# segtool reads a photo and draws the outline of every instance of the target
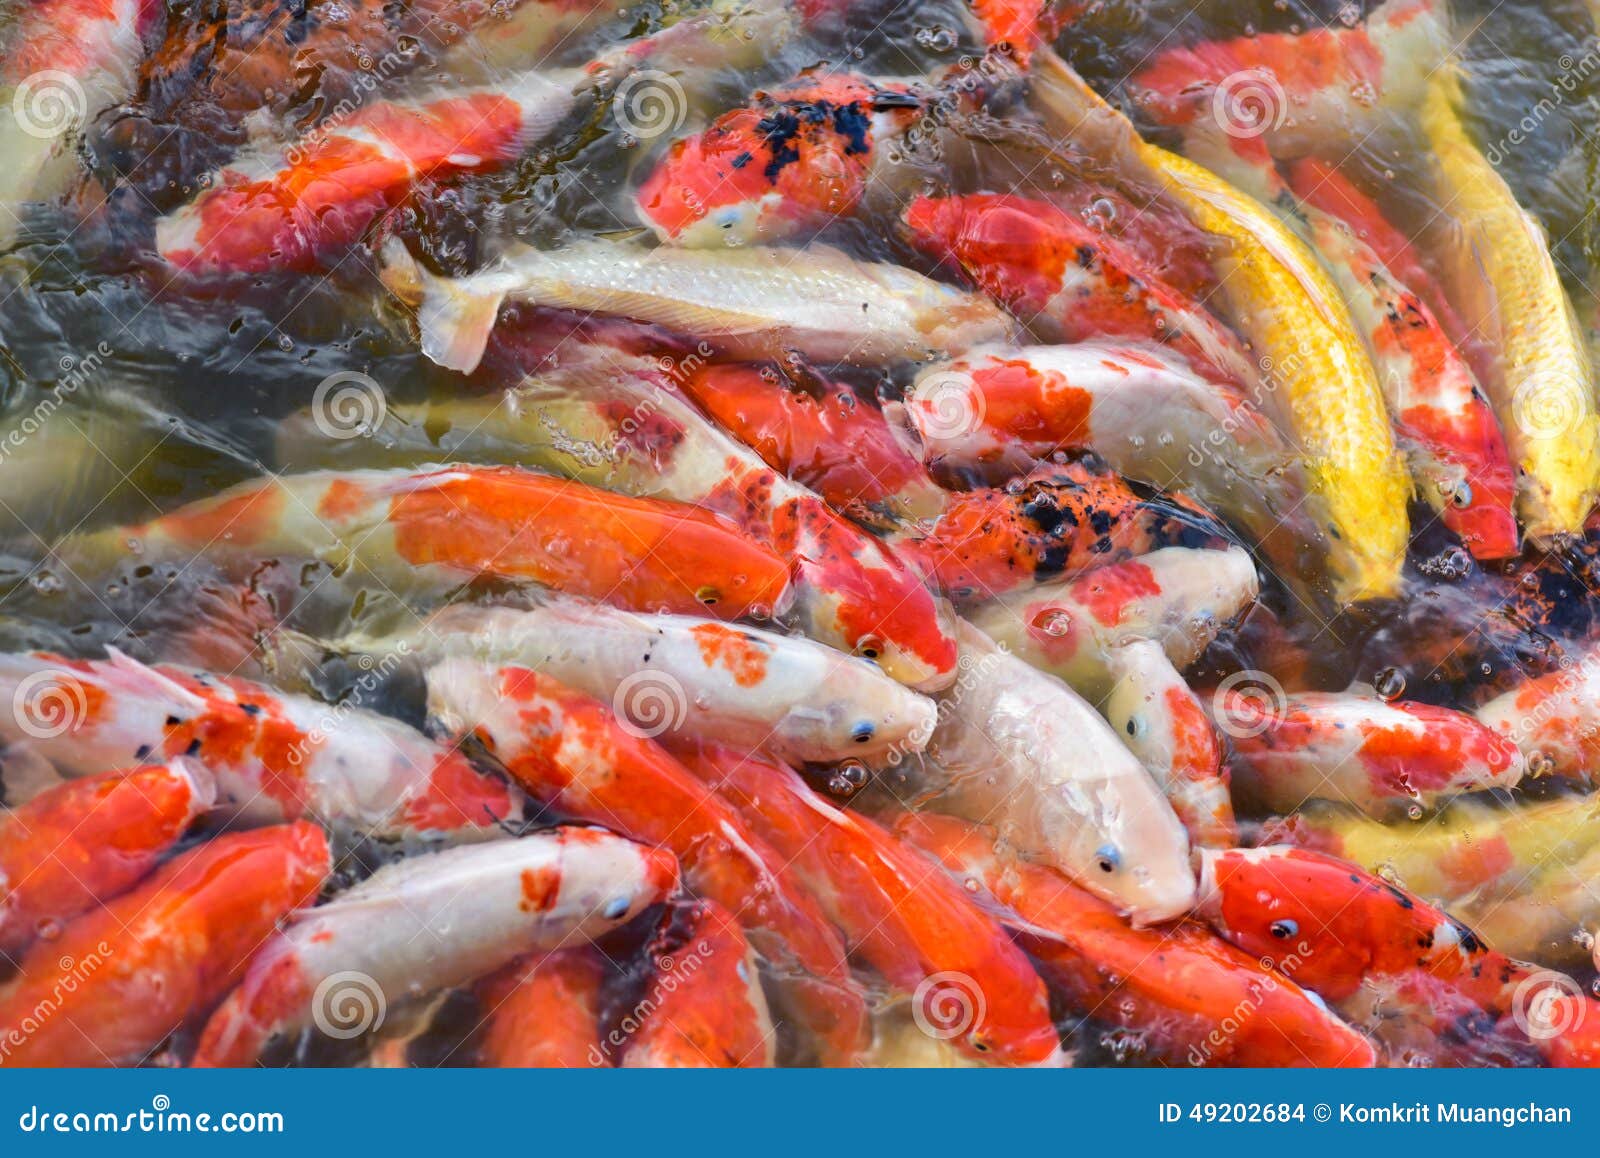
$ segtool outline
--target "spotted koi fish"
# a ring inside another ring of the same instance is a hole
[[[596,701],[528,668],[498,668],[463,659],[447,659],[428,670],[429,714],[449,736],[480,741],[532,796],[564,813],[602,823],[633,838],[672,849],[682,861],[685,883],[700,897],[713,900],[735,914],[802,1012],[802,1023],[815,1034],[824,1057],[846,1063],[864,1046],[865,1007],[846,965],[843,946],[813,898],[799,888],[783,861],[731,808],[702,785],[670,754]]]
[[[1432,1058],[1454,1062],[1583,1064],[1592,1054],[1594,1029],[1584,1027],[1600,1010],[1592,998],[1577,995],[1576,982],[1525,965],[1487,947],[1475,932],[1421,899],[1344,861],[1306,850],[1274,846],[1248,850],[1202,851],[1200,914],[1236,946],[1274,961],[1281,972],[1326,999],[1356,1026],[1370,1029],[1399,1060]],[[1552,1007],[1574,1000],[1584,1008],[1571,1017]]]
[[[552,129],[573,109],[577,75],[534,73],[492,88],[433,99],[368,104],[340,123],[285,148],[268,148],[238,157],[214,177],[198,198],[156,222],[156,250],[169,267],[188,274],[256,274],[276,270],[305,273],[321,269],[327,259],[359,241],[376,219],[392,209],[421,179],[489,169],[509,163]]]
[[[0,815],[0,955],[14,957],[40,936],[54,932],[65,922],[125,892],[139,882],[215,802],[215,783],[203,765],[179,758],[167,764],[103,774],[61,784]]]
[[[1600,665],[1591,653],[1582,653],[1577,662],[1529,680],[1480,706],[1476,713],[1478,720],[1521,750],[1531,776],[1559,776],[1592,786],[1600,769],[1600,675]]]
[[[1230,737],[1234,788],[1239,799],[1272,811],[1289,812],[1313,797],[1341,801],[1374,815],[1415,806],[1427,807],[1450,796],[1483,789],[1512,787],[1521,780],[1526,765],[1516,746],[1468,714],[1420,703],[1386,702],[1373,695],[1304,692],[1278,699],[1226,690],[1213,699],[1212,708],[1220,729]]]
[[[39,941],[21,957],[16,977],[0,988],[0,1029],[10,1045],[0,1065],[50,1067],[140,1063],[176,1029],[213,1006],[236,983],[254,953],[273,935],[276,923],[314,898],[331,868],[327,838],[315,824],[299,823],[216,837],[170,861],[135,888],[68,923],[56,939]],[[55,1013],[41,1021],[34,1014],[41,1002],[50,1002]]]
[[[1188,922],[1158,929],[1132,927],[1114,907],[1046,867],[1003,857],[996,851],[993,829],[928,813],[907,814],[894,821],[895,834],[927,853],[967,890],[1007,913],[1025,947],[1077,1015],[1095,1023],[1119,1027],[1136,1037],[1144,1058],[1161,1064],[1201,1066],[1372,1066],[1376,1059],[1371,1042],[1329,1012],[1321,1001],[1199,925]]]
[[[677,864],[670,853],[636,844],[597,829],[567,828],[522,838],[419,855],[382,867],[366,880],[321,905],[301,912],[287,928],[267,939],[239,984],[209,1019],[190,1064],[199,1068],[253,1064],[274,1037],[325,1024],[342,984],[352,997],[387,1006],[405,997],[463,985],[526,952],[555,949],[576,939],[590,939],[622,924],[671,893],[677,886]]]
[[[188,560],[197,556],[253,567],[272,556],[319,559],[398,591],[442,591],[481,578],[536,582],[561,591],[616,601],[643,610],[703,611],[710,606],[726,617],[771,616],[787,607],[789,564],[719,516],[667,502],[629,497],[519,469],[463,466],[423,471],[319,472],[252,480],[143,524],[66,540],[57,551],[73,565],[95,573],[128,557]]]
[[[497,823],[517,816],[521,802],[506,783],[477,771],[459,752],[438,744],[398,720],[348,705],[338,710],[305,697],[280,693],[250,681],[172,667],[151,668],[114,651],[105,660],[75,660],[45,653],[0,656],[0,689],[12,695],[19,709],[0,718],[0,735],[26,741],[68,775],[90,775],[143,761],[192,757],[204,763],[215,779],[217,800],[245,822],[260,824],[309,817],[380,836],[449,831],[465,837],[498,835]]]
[[[940,979],[958,974],[985,996],[981,1007],[959,1036],[958,1046],[981,1059],[1012,1064],[1041,1064],[1056,1057],[1060,1040],[1050,1020],[1046,992],[1023,953],[950,880],[923,865],[874,821],[835,808],[810,790],[792,770],[724,748],[703,747],[686,757],[686,765],[734,805],[791,866],[845,936],[850,952],[866,961],[902,993],[936,1007]]]

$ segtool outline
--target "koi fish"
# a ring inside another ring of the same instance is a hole
[[[570,369],[530,379],[506,394],[390,414],[382,429],[395,434],[394,451],[436,460],[443,442],[452,457],[501,458],[562,474],[608,490],[591,492],[622,504],[621,511],[686,502],[727,518],[758,547],[792,567],[795,619],[810,638],[874,659],[890,675],[913,687],[937,689],[953,679],[956,653],[949,635],[949,610],[906,559],[727,437],[675,393],[671,376],[637,359],[592,349],[569,354]],[[767,578],[746,561],[707,543],[694,560],[655,548],[641,562],[680,582],[695,576],[715,598],[722,590],[705,560],[718,559],[740,566],[733,585]],[[595,560],[598,516],[572,538],[591,542],[585,559],[562,557],[566,566],[583,568],[581,593],[624,601],[627,589],[606,578]],[[624,542],[639,543],[646,524],[635,515],[626,527],[613,523]],[[780,614],[786,609],[775,588],[759,614]],[[691,535],[695,521],[674,519],[670,526],[673,536]],[[752,613],[756,605],[737,602],[725,612],[729,618]],[[349,454],[324,434],[321,441],[328,455]],[[510,553],[497,549],[492,566],[505,567]],[[644,608],[683,611],[691,608],[660,602]],[[635,496],[636,502],[615,497],[611,490]],[[716,521],[714,515],[702,512],[699,522]],[[506,536],[484,535],[496,545]]]
[[[672,849],[682,861],[685,883],[700,897],[718,902],[740,919],[764,959],[778,972],[828,1060],[848,1061],[862,1046],[866,1014],[861,994],[850,977],[841,943],[814,900],[797,886],[782,861],[731,808],[698,782],[675,758],[596,701],[530,669],[513,666],[499,668],[453,657],[430,668],[427,678],[429,714],[449,736],[480,741],[532,796],[564,813],[602,823],[633,838]]]
[[[1592,786],[1600,769],[1600,667],[1589,654],[1584,654],[1574,663],[1527,681],[1480,706],[1475,713],[1478,720],[1517,747],[1525,757],[1530,776],[1559,776]]]
[[[468,373],[478,365],[502,302],[509,300],[634,318],[704,339],[732,359],[776,359],[792,348],[815,361],[870,366],[958,349],[1006,336],[1008,321],[989,301],[896,265],[858,261],[837,250],[819,246],[798,250],[751,247],[717,250],[638,246],[594,239],[551,252],[516,246],[486,269],[454,282],[432,276],[410,259],[396,238],[385,245],[386,281],[400,299],[417,305],[423,354],[444,367]]]
[[[1600,1011],[1590,998],[1578,998],[1585,1008],[1545,1029],[1534,1014],[1548,1001],[1538,990],[1555,985],[1569,1000],[1578,990],[1575,982],[1533,969],[1487,947],[1474,931],[1422,900],[1343,861],[1307,850],[1273,846],[1253,850],[1202,851],[1200,914],[1236,946],[1274,961],[1281,972],[1330,1001],[1357,1025],[1368,1025],[1393,1051],[1416,1050],[1440,1053],[1449,1061],[1527,1062],[1528,1057],[1566,1064],[1570,1053],[1588,1049],[1593,1030],[1583,1031],[1582,1022]]]
[[[1212,709],[1219,727],[1230,739],[1234,788],[1237,798],[1277,812],[1291,812],[1312,797],[1344,802],[1373,815],[1435,802],[1464,792],[1514,786],[1524,775],[1524,761],[1516,746],[1470,715],[1426,704],[1384,701],[1374,695],[1302,692],[1281,699],[1225,690],[1213,699]]]
[[[204,766],[182,759],[167,764],[99,775],[59,785],[0,815],[0,955],[15,957],[35,939],[135,886],[214,803],[215,784]]]
[[[1509,187],[1475,145],[1455,111],[1460,102],[1459,79],[1453,63],[1434,75],[1421,108],[1420,123],[1432,154],[1442,199],[1461,235],[1447,254],[1463,314],[1499,355],[1484,383],[1518,472],[1517,505],[1525,532],[1538,544],[1559,535],[1580,535],[1600,489],[1600,418],[1595,407],[1593,372],[1582,328],[1562,286],[1542,226],[1518,204]]]
[[[333,645],[336,651],[369,655],[404,654],[431,663],[449,656],[464,656],[497,666],[516,665],[534,670],[608,704],[636,728],[666,738],[703,737],[750,750],[763,749],[794,760],[824,763],[918,750],[934,722],[933,702],[886,677],[875,665],[803,638],[695,617],[636,614],[568,598],[525,609],[457,604],[441,609],[415,628],[384,639],[346,638]]]
[[[0,988],[0,1025],[9,1047],[0,1064],[24,1067],[98,1066],[139,1062],[185,1021],[204,1012],[225,995],[280,919],[313,899],[331,868],[326,836],[314,824],[300,822],[214,838],[169,862],[137,887],[68,923],[58,938],[38,941],[21,958],[16,978]],[[41,1002],[49,1002],[54,1014],[42,1020],[33,1015]]]
[[[196,758],[215,776],[216,798],[245,822],[260,824],[309,817],[375,834],[454,832],[464,836],[497,835],[496,824],[517,814],[521,803],[506,784],[476,770],[460,753],[438,744],[402,722],[348,704],[338,710],[305,697],[280,693],[246,680],[165,666],[153,669],[113,650],[105,660],[76,660],[46,653],[0,655],[0,691],[12,695],[17,711],[0,716],[0,735],[27,742],[67,774],[84,776],[153,759]]]
[[[197,198],[156,223],[156,250],[174,269],[191,274],[259,273],[278,270],[306,273],[321,269],[325,258],[356,243],[376,219],[395,207],[419,180],[504,166],[553,129],[574,107],[576,75],[531,73],[494,87],[442,97],[369,104],[327,130],[317,130],[293,145],[247,153],[220,171]]]
[[[19,10],[7,36],[0,76],[0,155],[7,159],[0,177],[0,245],[14,239],[24,204],[52,200],[69,189],[78,165],[72,143],[94,115],[132,96],[145,38],[162,16],[164,6],[153,0],[39,0]]]
[[[1239,840],[1221,742],[1201,702],[1177,670],[1162,643],[1150,639],[1132,640],[1106,650],[1106,671],[1115,681],[1102,709],[1108,723],[1160,785],[1196,847],[1234,847]]]
[[[879,826],[867,818],[838,810],[816,794],[790,769],[724,748],[703,746],[685,758],[687,766],[735,807],[790,865],[844,935],[849,949],[920,1006],[922,1015],[970,1055],[1007,1064],[1039,1064],[1053,1059],[1059,1050],[1059,1036],[1050,1020],[1046,993],[1028,961],[992,920],[978,910],[954,883],[922,863]],[[963,1023],[946,1026],[940,1019],[940,1006],[950,1000],[970,1014]]]
[[[1159,343],[1183,358],[1209,380],[1245,388],[1256,381],[1257,371],[1238,338],[1199,303],[1168,284],[1128,245],[1049,201],[1008,194],[985,193],[943,198],[920,197],[907,207],[902,218],[914,244],[934,256],[954,262],[970,280],[1003,305],[1041,342],[1056,344],[1100,340],[1117,343]]]
[[[1107,657],[1114,648],[1131,640],[1156,640],[1177,670],[1192,664],[1226,624],[1256,598],[1259,588],[1255,566],[1248,553],[1235,547],[1224,551],[1166,547],[1143,556],[1094,569],[1066,581],[1011,593],[968,609],[965,617],[1022,661],[1060,678],[1093,703],[1103,702],[1117,682]]]
[[[1065,467],[1045,466],[1001,488],[986,488],[950,494],[945,512],[931,527],[896,541],[901,552],[912,555],[952,599],[964,606],[1149,553],[1165,546],[1219,547],[1228,544],[1224,526],[1177,495],[1142,498],[1116,475],[1072,464]]]
[[[532,581],[572,593],[615,600],[638,609],[687,611],[716,606],[719,616],[770,615],[786,606],[789,564],[718,516],[671,503],[636,499],[518,469],[459,466],[416,473],[400,471],[317,472],[252,480],[143,524],[66,540],[57,550],[74,567],[94,568],[132,553],[137,557],[190,559],[198,555],[253,567],[271,555],[319,559],[399,591],[441,591],[480,578]]]
[[[855,74],[816,69],[772,90],[757,93],[749,104],[720,116],[706,131],[677,140],[644,180],[636,196],[636,213],[663,241],[694,247],[772,243],[852,213],[869,187],[885,142],[895,140],[924,115],[936,97],[904,83],[875,81]]]
[[[915,520],[934,516],[944,508],[946,495],[898,441],[881,412],[846,385],[808,376],[817,393],[790,385],[773,369],[752,364],[707,364],[680,380],[681,389],[711,418],[775,469],[817,493],[834,508],[869,519],[878,507],[895,519]]]
[[[1302,453],[1314,512],[1329,534],[1328,566],[1335,600],[1348,601],[1393,595],[1398,589],[1408,536],[1406,496],[1410,489],[1404,460],[1396,451],[1379,382],[1361,338],[1332,281],[1308,247],[1263,206],[1201,166],[1142,140],[1127,119],[1098,96],[1055,53],[1043,48],[1033,57],[1033,103],[1054,130],[1153,180],[1202,229],[1232,244],[1215,262],[1230,322],[1256,353],[1278,416]]]
[[[484,1010],[484,1025],[477,1049],[478,1065],[505,1068],[576,1068],[609,1064],[603,1051],[600,1028],[600,1006],[605,967],[602,957],[589,945],[531,954],[481,979],[473,988]]]
[[[688,902],[667,913],[644,953],[647,959],[656,963],[660,973],[651,981],[652,994],[660,993],[653,1012],[625,1042],[621,1060],[623,1068],[770,1068],[775,1062],[775,1033],[761,985],[755,954],[732,915],[711,901]],[[668,990],[663,981],[669,975],[676,982]],[[684,963],[687,956],[696,962],[691,971]]]
[[[1178,359],[1153,347],[1087,342],[1072,346],[979,347],[952,361],[934,364],[920,373],[904,405],[930,466],[976,467],[995,462],[1024,464],[1062,450],[1092,450],[1124,477],[1166,489],[1182,489],[1276,550],[1290,575],[1319,549],[1319,530],[1303,513],[1306,482],[1296,454],[1271,421],[1237,390],[1208,381]]]
[[[1193,905],[1194,891],[1187,834],[1151,777],[1096,711],[1064,683],[1034,668],[996,644],[976,628],[962,624],[961,641],[972,684],[941,702],[940,720],[926,748],[938,768],[929,767],[915,786],[922,805],[993,825],[1021,853],[1056,868],[1142,925],[1173,919]]]
[[[941,864],[963,888],[1010,912],[1022,942],[1076,1014],[1134,1034],[1145,1057],[1160,1063],[1197,1065],[1370,1067],[1376,1060],[1371,1042],[1330,1013],[1322,1002],[1201,926],[1186,921],[1156,930],[1131,927],[1115,908],[1048,868],[999,856],[992,829],[937,815],[907,813],[894,822],[894,832]],[[1231,1032],[1218,1032],[1218,1025],[1234,1026]]]
[[[501,967],[520,953],[558,948],[575,939],[591,939],[622,924],[675,890],[678,866],[670,853],[636,844],[597,829],[567,828],[492,844],[448,849],[391,863],[327,903],[305,911],[260,949],[242,981],[208,1020],[191,1063],[196,1068],[252,1064],[274,1037],[349,1016],[340,1010],[346,1002],[385,1006],[406,996],[455,987]],[[357,1028],[336,1021],[341,1033]]]
[[[1312,28],[1298,33],[1259,33],[1237,38],[1213,40],[1160,52],[1133,78],[1138,102],[1158,123],[1263,140],[1277,155],[1292,156],[1342,143],[1350,146],[1373,131],[1387,111],[1413,108],[1421,101],[1428,76],[1440,65],[1450,46],[1447,13],[1435,0],[1390,0],[1353,27]]]

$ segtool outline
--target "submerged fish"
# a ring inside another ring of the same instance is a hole
[[[1301,449],[1316,513],[1329,537],[1327,567],[1335,598],[1348,601],[1396,594],[1407,545],[1407,471],[1392,439],[1382,391],[1363,342],[1332,280],[1309,248],[1263,206],[1200,165],[1143,141],[1123,116],[1108,105],[1051,51],[1037,53],[1032,74],[1034,103],[1055,130],[1089,147],[1101,149],[1151,179],[1201,228],[1231,243],[1215,263],[1230,319],[1254,349],[1273,408]]]
[[[502,302],[509,300],[623,316],[660,325],[706,341],[731,357],[757,360],[781,357],[791,348],[817,361],[872,365],[958,349],[1006,336],[1006,315],[988,301],[896,265],[859,261],[831,248],[777,249],[758,247],[710,250],[639,246],[593,239],[548,252],[524,246],[509,250],[490,267],[452,282],[425,273],[394,240],[385,247],[389,284],[399,297],[417,304],[423,354],[447,368],[468,372],[478,365]]]
[[[417,182],[428,178],[489,169],[509,163],[561,121],[574,106],[579,73],[531,73],[494,87],[433,98],[378,102],[358,109],[348,118],[291,145],[263,148],[235,159],[190,203],[157,221],[156,250],[168,265],[190,274],[258,273],[273,270],[313,272],[339,250],[357,242],[377,218],[395,207]]]
[[[912,785],[932,808],[993,825],[1019,852],[1056,868],[1142,925],[1177,918],[1193,904],[1194,884],[1186,833],[1151,776],[1092,707],[1062,682],[1029,666],[974,628],[963,625],[961,639],[968,680],[944,698],[928,751],[934,762]]]

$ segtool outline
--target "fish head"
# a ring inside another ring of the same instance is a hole
[[[1058,851],[1059,867],[1081,886],[1119,908],[1135,926],[1142,927],[1176,919],[1194,908],[1197,894],[1187,834],[1168,803],[1146,772],[1129,754],[1127,774],[1115,774],[1083,784],[1084,795],[1094,802],[1095,815]]]
[[[1483,950],[1475,935],[1423,901],[1350,863],[1319,852],[1282,845],[1252,849],[1202,850],[1198,913],[1234,945],[1267,961],[1302,985],[1333,1001],[1354,993],[1368,976],[1437,968],[1444,953],[1472,956]]]

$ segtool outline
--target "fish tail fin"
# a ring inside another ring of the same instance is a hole
[[[473,278],[454,280],[437,277],[422,267],[397,238],[391,238],[384,244],[382,281],[399,300],[415,306],[423,354],[443,367],[465,373],[471,373],[481,360],[505,294],[504,288]]]

